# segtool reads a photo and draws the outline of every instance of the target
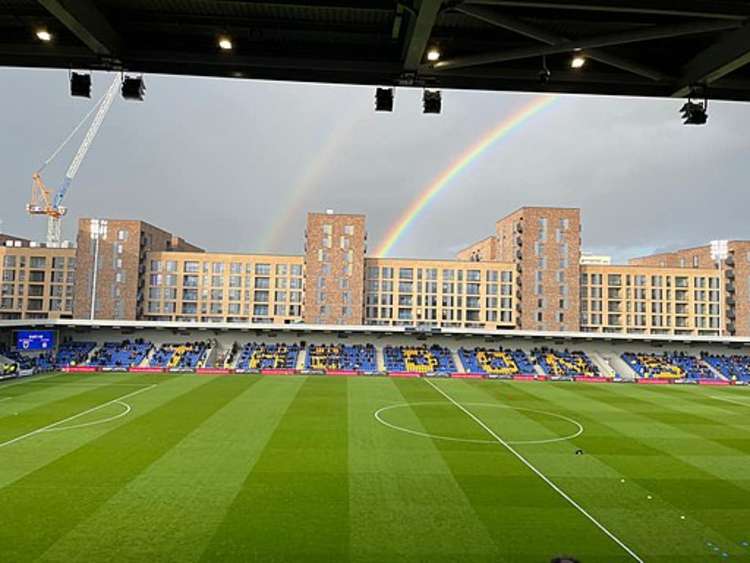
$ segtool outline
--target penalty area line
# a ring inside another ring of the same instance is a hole
[[[511,445],[496,433],[479,418],[441,389],[428,378],[422,379],[455,406],[468,416],[482,428],[500,444],[547,484],[551,488],[562,497],[613,541],[637,562],[643,563],[642,559],[630,548],[617,537],[551,480],[538,469]]]
[[[4,442],[0,443],[0,448],[10,445],[43,432],[53,429],[59,425],[98,410],[105,407],[136,395],[143,392],[151,389],[157,386],[157,383],[150,386],[137,390],[88,409],[66,418],[57,421],[45,426]]]

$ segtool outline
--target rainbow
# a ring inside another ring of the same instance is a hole
[[[374,256],[383,257],[387,256],[415,220],[435,198],[459,173],[477,159],[496,142],[504,138],[530,118],[552,104],[559,97],[555,96],[543,96],[537,97],[518,111],[505,119],[487,133],[437,176],[411,204],[387,232],[386,237],[376,251]]]
[[[286,205],[280,207],[277,215],[260,239],[259,248],[274,252],[281,245],[284,235],[293,224],[304,224],[304,208],[310,197],[339,155],[342,148],[350,142],[356,131],[362,124],[363,118],[361,108],[355,107],[339,119],[336,125],[318,151],[303,170],[289,194],[285,196]]]

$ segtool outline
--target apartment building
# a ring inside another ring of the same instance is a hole
[[[305,247],[304,264],[307,283],[304,298],[304,319],[305,323],[320,324],[363,325],[363,295],[364,263],[366,244],[365,216],[358,214],[334,214],[331,210],[325,213],[308,213],[305,234]]]
[[[515,313],[513,305],[513,264],[497,262],[470,262],[463,261],[366,258],[364,324],[383,325],[456,328],[509,329],[515,326]]]
[[[716,264],[709,245],[631,259],[627,265],[613,265],[608,257],[582,254],[580,209],[526,206],[495,222],[493,233],[459,252],[455,260],[367,257],[366,217],[360,214],[310,213],[307,218],[303,255],[289,255],[207,252],[166,231],[142,221],[80,219],[76,248],[51,248],[14,237],[0,236],[0,318],[81,318],[167,321],[409,326],[431,328],[511,329],[636,334],[696,335],[750,335],[750,241],[728,241],[728,258]]]
[[[17,237],[0,234],[0,319],[41,319],[72,318],[75,268],[76,264],[76,251],[74,247],[51,248]]]
[[[580,217],[580,209],[539,207],[524,207],[500,219],[495,226],[495,233],[459,252],[458,259],[478,262],[494,260],[512,264],[514,269],[515,325],[518,329],[533,330],[574,331],[579,330],[579,309]]]
[[[148,265],[144,319],[158,321],[265,323],[285,324],[302,322],[302,310],[304,285],[302,256],[285,256],[192,252],[156,251],[147,253]]]
[[[76,271],[73,310],[74,318],[97,319],[133,320],[144,318],[145,310],[146,273],[149,251],[182,251],[203,252],[201,249],[166,231],[142,221],[133,220],[99,219],[84,218],[79,220],[76,256]]]

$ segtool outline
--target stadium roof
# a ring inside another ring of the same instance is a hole
[[[51,0],[0,0],[0,65],[65,68],[120,69],[141,72],[378,85],[407,85],[446,88],[559,92],[647,96],[685,96],[694,85],[708,85],[711,99],[750,100],[750,9],[749,2],[728,0],[429,0]],[[581,69],[570,68],[571,54],[579,48],[588,61]],[[427,64],[426,51],[435,46],[442,55],[436,63]],[[231,38],[233,49],[222,52],[217,43],[222,34]],[[546,85],[540,78],[544,54],[551,76]],[[44,43],[35,33],[44,27],[53,39]]]

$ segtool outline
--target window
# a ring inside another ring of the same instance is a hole
[[[291,266],[291,275],[294,276],[298,277],[302,276],[302,266],[298,264],[296,264]]]
[[[186,272],[191,273],[195,273],[199,272],[199,262],[195,261],[185,261],[183,271]]]
[[[260,275],[267,276],[271,274],[271,268],[270,264],[256,264],[255,267],[255,273],[256,275]]]
[[[46,257],[30,257],[29,267],[32,269],[44,269],[46,266]]]
[[[333,231],[333,228],[331,224],[324,224],[322,227],[323,234],[326,235],[331,235]]]
[[[285,264],[277,264],[276,267],[276,275],[279,276],[286,276],[288,272],[288,266]]]
[[[120,241],[127,241],[128,239],[129,234],[127,230],[118,230],[117,235],[117,240]]]
[[[347,225],[344,227],[344,231],[345,235],[350,236],[354,235],[354,226],[352,225]]]

